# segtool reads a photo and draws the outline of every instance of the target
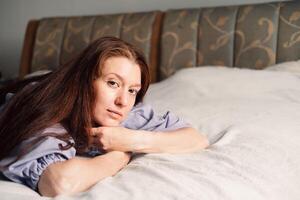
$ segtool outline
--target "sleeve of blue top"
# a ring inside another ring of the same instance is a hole
[[[140,103],[133,108],[129,114],[128,118],[122,123],[124,127],[131,129],[137,130],[158,131],[168,131],[175,130],[181,128],[187,127],[191,127],[193,126],[169,111],[167,112],[163,115],[157,115],[154,111],[150,105],[147,105]]]
[[[45,139],[36,145],[34,147],[30,152],[25,155],[20,159],[12,163],[6,168],[2,172],[4,176],[13,181],[19,183],[26,185],[35,190],[37,189],[37,184],[42,173],[49,165],[56,162],[63,161],[67,160],[75,156],[76,152],[75,148],[71,147],[70,149],[66,150],[60,150],[59,144],[66,145],[65,142],[54,137],[46,137]],[[1,160],[0,164],[2,165],[10,162],[14,160],[16,153],[20,148],[16,148],[10,155],[14,155]]]

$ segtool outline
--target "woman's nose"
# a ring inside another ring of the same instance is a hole
[[[128,94],[127,96],[126,92],[122,91],[120,91],[117,96],[115,101],[116,105],[122,106],[123,107],[128,105]]]

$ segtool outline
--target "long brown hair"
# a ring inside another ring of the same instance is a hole
[[[121,56],[126,57],[138,64],[141,69],[142,87],[137,96],[135,103],[141,102],[149,86],[150,78],[148,66],[144,57],[140,50],[126,42],[114,37],[103,37],[93,42],[77,56],[67,63],[51,73],[47,75],[39,82],[29,87],[25,87],[12,98],[6,106],[0,117],[0,160],[4,158],[18,145],[23,141],[33,137],[36,138],[35,143],[40,141],[46,136],[53,136],[65,141],[68,145],[64,148],[60,146],[61,150],[70,148],[73,144],[71,144],[69,139],[73,138],[75,142],[75,147],[78,153],[84,152],[88,146],[88,139],[89,131],[92,126],[93,118],[93,110],[95,106],[95,91],[93,85],[94,80],[99,78],[104,61],[110,57]],[[61,123],[67,132],[63,135],[58,135],[51,133],[40,136],[37,133],[57,123]],[[26,153],[23,151],[21,156]]]

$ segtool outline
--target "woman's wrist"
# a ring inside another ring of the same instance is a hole
[[[134,152],[141,153],[150,153],[153,151],[154,145],[153,147],[155,138],[157,135],[157,133],[153,133],[146,131],[140,130],[134,132],[133,143],[132,151]]]

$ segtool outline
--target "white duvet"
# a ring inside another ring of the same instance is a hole
[[[114,177],[107,178],[96,185],[88,191],[74,196],[59,196],[55,199],[89,199],[118,200],[122,199],[139,200],[189,199],[210,200],[296,200],[300,199],[300,74],[295,70],[284,72],[275,70],[287,69],[292,65],[288,63],[278,67],[271,67],[267,70],[262,71],[216,67],[200,67],[181,70],[169,79],[151,86],[145,101],[152,104],[155,109],[159,112],[170,110],[184,118],[209,138],[211,145],[208,149],[196,153],[175,155],[163,154],[136,155],[129,165]],[[34,199],[44,199],[24,186],[13,183],[0,181],[0,199]]]

